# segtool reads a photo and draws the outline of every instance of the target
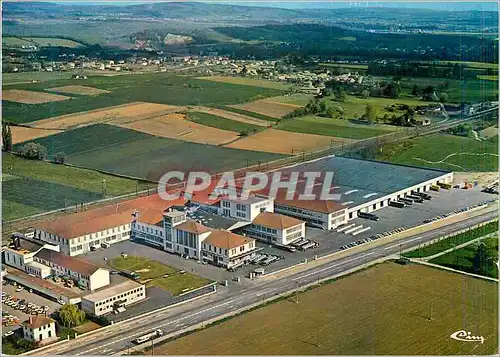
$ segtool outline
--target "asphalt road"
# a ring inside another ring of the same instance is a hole
[[[110,355],[120,353],[127,354],[127,347],[132,346],[131,341],[144,333],[160,328],[167,334],[253,304],[275,295],[286,293],[298,287],[313,283],[319,280],[333,276],[370,262],[398,254],[401,249],[405,250],[436,238],[497,217],[497,211],[490,211],[453,224],[448,225],[372,248],[367,245],[366,250],[356,253],[319,265],[317,264],[306,270],[279,277],[254,280],[242,290],[233,293],[226,288],[220,287],[218,293],[168,310],[126,322],[93,334],[44,350],[36,355]],[[144,343],[145,348],[149,343]]]

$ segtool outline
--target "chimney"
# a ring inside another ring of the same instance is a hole
[[[29,324],[31,325],[33,322],[33,317],[31,316],[29,316]]]

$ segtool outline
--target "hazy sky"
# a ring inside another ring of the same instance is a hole
[[[438,10],[459,11],[471,10],[486,11],[498,11],[498,1],[480,1],[472,2],[450,1],[444,1],[438,2],[434,1],[420,1],[422,2],[408,1],[382,2],[378,1],[350,1],[352,2],[328,0],[322,1],[302,1],[298,0],[278,1],[255,0],[251,1],[241,0],[199,0],[197,1],[215,3],[254,6],[262,6],[297,9],[304,8],[333,8],[366,7],[386,7],[409,8],[421,8]],[[124,5],[159,2],[166,2],[161,0],[147,0],[139,1],[135,0],[127,1],[87,1],[70,0],[66,1],[54,1],[55,3],[64,4],[92,5],[96,4],[117,5]]]

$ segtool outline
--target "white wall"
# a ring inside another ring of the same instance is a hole
[[[81,303],[82,308],[85,312],[90,313],[96,316],[104,315],[113,311],[113,306],[116,301],[121,300],[125,300],[125,306],[127,306],[140,301],[146,298],[145,288],[144,284],[139,287],[136,287],[132,289],[122,293],[113,296],[109,296],[102,300],[96,302],[88,300],[83,296]]]
[[[109,271],[105,269],[99,268],[94,274],[90,275],[89,280],[89,289],[92,291],[108,285],[110,284],[110,276]]]
[[[23,332],[24,338],[33,341],[41,341],[49,339],[52,339],[56,337],[56,332],[55,323],[53,322],[49,324],[32,330],[23,324]]]

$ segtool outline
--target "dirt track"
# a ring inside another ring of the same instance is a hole
[[[77,85],[69,85],[65,86],[51,88],[49,88],[46,90],[57,92],[71,94],[87,95],[90,96],[102,94],[106,93],[110,93],[110,91],[96,88],[92,87]]]

